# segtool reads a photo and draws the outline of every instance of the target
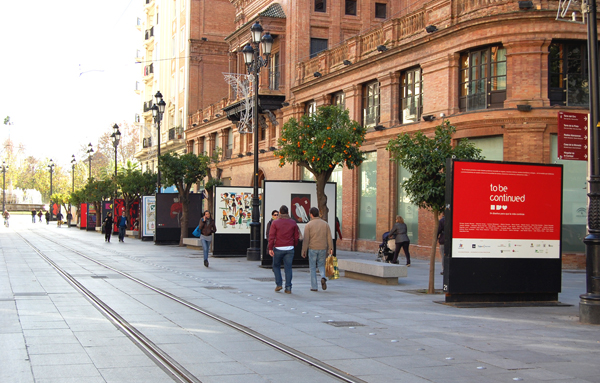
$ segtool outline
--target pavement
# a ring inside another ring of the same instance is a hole
[[[561,306],[458,308],[437,303],[445,298],[440,294],[429,295],[421,293],[428,285],[429,263],[416,258],[397,286],[387,286],[344,278],[329,282],[327,291],[311,292],[308,269],[294,269],[292,295],[274,291],[273,272],[243,258],[210,258],[210,268],[203,267],[201,251],[175,246],[161,246],[131,238],[120,244],[115,236],[109,244],[101,234],[43,223],[32,224],[29,216],[12,216],[10,228],[0,227],[0,383],[27,382],[45,383],[84,382],[173,382],[173,378],[158,366],[137,346],[30,246],[35,246],[195,376],[202,382],[332,382],[341,381],[218,322],[195,312],[71,251],[75,250],[192,303],[217,316],[230,320],[366,382],[600,382],[600,326],[579,324],[578,313],[579,295],[585,292],[585,272],[566,270],[562,275]],[[375,259],[375,254],[339,251],[339,259]],[[439,262],[436,266],[436,288],[442,288]]]

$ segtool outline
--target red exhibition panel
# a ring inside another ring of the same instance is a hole
[[[453,257],[554,257],[559,256],[561,230],[562,198],[562,167],[521,164],[454,161],[453,217],[452,227],[453,247]]]

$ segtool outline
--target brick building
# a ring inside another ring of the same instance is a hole
[[[351,117],[369,128],[363,149],[366,153],[365,162],[355,170],[337,169],[332,179],[338,182],[337,215],[341,221],[343,237],[338,246],[342,249],[374,251],[397,214],[402,215],[409,226],[411,249],[417,256],[428,254],[432,241],[432,215],[410,204],[399,183],[409,175],[390,160],[385,145],[401,132],[423,131],[430,134],[444,117],[458,128],[454,140],[467,138],[480,147],[486,159],[543,163],[563,163],[565,167],[563,218],[563,253],[572,255],[563,262],[582,263],[586,218],[586,162],[557,160],[557,116],[559,111],[586,113],[588,107],[587,76],[586,25],[555,21],[558,2],[535,0],[531,3],[508,0],[436,0],[428,2],[391,1],[303,0],[277,2],[264,0],[230,0],[235,9],[235,29],[225,37],[228,53],[228,65],[222,72],[247,73],[240,48],[250,41],[249,27],[257,20],[275,38],[268,69],[263,69],[260,76],[260,95],[286,96],[284,106],[275,113],[277,125],[266,119],[259,132],[260,179],[309,179],[303,168],[287,165],[280,169],[273,155],[281,125],[291,117],[297,118],[321,105],[340,104],[349,109]],[[218,166],[225,185],[253,185],[252,135],[238,133],[236,125],[227,119],[223,109],[239,101],[225,82],[214,81],[214,86],[226,90],[221,100],[198,110],[190,108],[186,131],[187,151],[211,153],[216,146],[222,146],[224,155]]]

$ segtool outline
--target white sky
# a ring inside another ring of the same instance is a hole
[[[136,29],[136,20],[143,15],[142,0],[25,0],[0,0],[0,138],[2,142],[10,135],[15,144],[24,143],[27,155],[32,155],[39,159],[49,158],[64,166],[69,165],[73,153],[80,160],[80,147],[91,142],[96,150],[98,139],[103,132],[112,132],[112,125],[126,121],[132,123],[141,106],[139,97],[134,91],[136,81],[141,81],[141,64],[135,64],[136,50],[142,48],[142,33]],[[5,116],[10,116],[13,124],[7,129],[3,124]],[[80,75],[80,64],[82,71],[91,71]]]

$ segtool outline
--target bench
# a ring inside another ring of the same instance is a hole
[[[190,238],[183,238],[183,244],[187,247],[193,249],[198,250],[202,249],[202,244],[200,238],[197,238],[194,237]]]
[[[383,263],[374,261],[353,259],[352,260],[344,259],[338,259],[338,268],[345,271],[344,276],[349,278],[386,285],[398,285],[398,277],[407,277],[407,266],[394,264]]]
[[[126,230],[126,236],[130,238],[138,238],[139,231],[137,230]]]

